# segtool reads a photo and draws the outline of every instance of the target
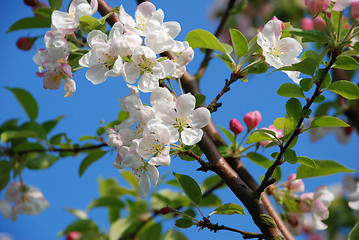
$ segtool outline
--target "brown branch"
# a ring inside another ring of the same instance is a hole
[[[108,3],[104,0],[98,0],[98,12],[103,16],[107,15],[108,13],[112,12],[112,7],[108,5]],[[108,22],[110,26],[113,26],[116,22],[120,21],[119,17],[117,13],[113,13],[106,21]]]
[[[227,7],[222,17],[219,25],[214,35],[215,35],[217,38],[223,29],[228,18],[230,14],[230,11],[233,7],[236,1],[234,0],[230,0],[228,3]],[[207,49],[205,55],[204,59],[203,59],[199,69],[196,75],[197,81],[199,81],[202,77],[208,65],[211,58],[211,56],[213,52],[213,50],[209,49]]]
[[[284,146],[285,147],[281,147],[280,151],[275,161],[265,174],[264,178],[256,191],[256,195],[259,197],[261,193],[265,190],[266,187],[270,185],[271,180],[270,179],[275,169],[283,163],[282,159],[285,152],[289,147],[293,141],[301,132],[301,126],[304,120],[304,117],[301,117],[298,122],[296,127],[291,135],[289,139]],[[338,55],[334,50],[331,55],[331,59],[324,70],[316,86],[316,88],[312,96],[304,107],[303,106],[302,112],[305,110],[310,109],[310,108],[316,97],[320,95],[321,91],[321,85],[329,71],[335,62]]]

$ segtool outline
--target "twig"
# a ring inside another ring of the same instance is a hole
[[[265,189],[266,187],[270,185],[270,179],[277,166],[281,165],[283,163],[282,158],[285,152],[293,141],[301,132],[300,128],[304,120],[304,117],[301,117],[299,120],[295,129],[286,143],[281,149],[275,161],[265,174],[264,178],[261,183],[257,190],[256,189],[255,194],[258,198]],[[337,57],[338,56],[336,51],[333,51],[332,53],[330,62],[329,62],[324,70],[322,75],[317,84],[315,91],[312,96],[307,103],[303,108],[302,111],[303,111],[310,108],[316,97],[320,95],[321,91],[320,92],[321,85],[332,66],[335,62]]]
[[[217,37],[218,37],[221,32],[222,31],[229,16],[230,11],[233,7],[235,3],[235,0],[230,0],[228,3],[227,7],[222,17],[219,25],[214,35]],[[198,81],[202,78],[202,77],[206,69],[211,58],[211,56],[213,52],[213,50],[209,49],[207,49],[205,55],[204,59],[203,59],[199,69],[196,75],[197,82]]]

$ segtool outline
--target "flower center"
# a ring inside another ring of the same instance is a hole
[[[145,57],[145,55],[142,55],[141,57],[141,61],[138,65],[138,66],[141,70],[141,75],[143,75],[145,73],[152,73],[152,68],[153,70],[154,63]]]
[[[107,54],[107,52],[102,52],[102,53],[98,58],[98,63],[104,66],[110,70],[111,70],[114,64],[117,59],[117,56],[114,56],[110,50]]]
[[[150,19],[144,16],[139,16],[135,19],[136,23],[136,28],[141,31],[144,31],[145,29],[145,27],[147,23],[149,20]]]
[[[277,44],[273,44],[270,50],[270,54],[278,58],[280,55],[284,55],[285,53],[284,47],[282,46],[278,46]]]
[[[188,128],[191,121],[190,117],[186,114],[180,113],[178,117],[177,115],[174,125],[175,128],[178,128],[179,132],[181,132],[186,128]]]

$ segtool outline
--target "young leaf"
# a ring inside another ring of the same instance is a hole
[[[350,232],[348,238],[348,240],[355,240],[359,239],[359,223],[357,223]]]
[[[285,118],[281,118],[283,117],[279,118],[278,118],[274,120],[274,124],[275,128],[279,129],[283,129],[284,127],[285,122]]]
[[[304,94],[301,88],[297,85],[293,83],[285,83],[281,85],[277,91],[277,94],[284,97],[297,98],[305,98]]]
[[[355,172],[354,170],[346,168],[346,167],[337,162],[330,160],[312,160],[315,162],[316,166],[315,168],[309,167],[305,165],[300,165],[298,169],[297,170],[297,178],[307,178],[314,177],[331,175],[333,174],[345,172]]]
[[[229,215],[238,214],[245,215],[243,208],[240,205],[232,203],[229,203],[225,204],[216,208],[213,212],[215,214],[222,214]]]
[[[29,18],[24,18],[19,20],[10,26],[10,27],[7,32],[9,32],[23,29],[40,28],[50,28],[51,26],[51,18],[39,17],[27,17]]]
[[[123,208],[124,206],[123,202],[119,199],[117,197],[111,196],[105,196],[107,197],[103,197],[93,200],[92,200],[87,208],[87,210],[89,210],[96,207],[110,207]]]
[[[179,218],[181,219],[177,219],[175,225],[180,228],[185,228],[183,229],[188,228],[190,227],[195,224],[193,223],[192,219],[188,218]]]
[[[298,156],[297,159],[298,163],[300,163],[301,164],[312,168],[316,168],[316,164],[315,161],[307,157],[303,156]]]
[[[287,149],[284,154],[285,161],[289,162],[291,164],[296,164],[298,160],[297,159],[296,152],[294,150],[288,149]]]
[[[303,91],[307,92],[313,87],[314,81],[312,78],[305,78],[300,81],[300,86]]]
[[[30,130],[21,130],[17,131],[13,130],[8,130],[10,131],[6,131],[2,133],[1,134],[1,143],[3,143],[9,140],[17,138],[38,138],[38,134],[34,131]]]
[[[180,185],[182,189],[187,196],[195,205],[199,205],[202,199],[202,193],[200,188],[196,181],[192,178],[186,175],[177,173],[173,173],[173,174]]]
[[[311,123],[310,128],[327,127],[349,127],[349,125],[342,120],[338,118],[330,116],[322,116],[315,118]]]
[[[106,154],[106,151],[101,150],[97,150],[95,151],[91,151],[83,160],[80,165],[79,170],[79,176],[83,176],[82,175],[89,166],[93,163],[99,159],[104,155]]]
[[[226,136],[231,142],[233,144],[235,143],[235,139],[234,134],[230,131],[218,125],[218,126],[220,129]]]
[[[36,158],[33,158],[26,161],[26,164],[27,168],[35,170],[40,169],[44,169],[48,168],[59,159],[57,156],[53,155],[49,155],[45,154],[47,155],[42,155]]]
[[[246,142],[246,144],[249,144],[257,142],[269,140],[272,141],[273,139],[273,137],[272,137],[266,133],[262,131],[253,131],[249,137],[248,138]]]
[[[235,66],[234,67],[235,63],[231,56],[226,54],[222,54],[220,55],[215,53],[214,55],[220,59],[228,66],[231,71],[233,71]]]
[[[355,70],[358,66],[359,65],[357,61],[353,58],[349,56],[339,56],[335,62],[333,66],[333,68],[337,68],[347,70]]]
[[[359,98],[359,89],[357,85],[352,82],[344,80],[339,80],[341,81],[336,81],[331,84],[327,89],[328,90],[338,94],[349,100],[354,100]]]
[[[86,233],[97,232],[98,230],[97,224],[93,221],[88,219],[80,219],[72,223],[64,230],[63,234],[64,234],[75,231],[82,233]]]
[[[193,30],[187,34],[186,39],[186,40],[193,49],[198,48],[205,48],[219,51],[225,53],[227,53],[225,48],[215,36],[211,33],[205,30],[199,29],[195,29],[197,30]]]
[[[10,174],[12,167],[11,168],[11,163],[5,160],[1,160],[3,161],[0,161],[0,190],[2,190],[8,183],[10,179]]]
[[[276,70],[274,71],[287,71],[285,70],[292,71],[298,71],[305,74],[312,76],[313,76],[316,69],[317,64],[315,60],[311,58],[307,58],[302,61],[298,63],[292,64],[291,66],[287,66],[279,68]]]
[[[286,28],[282,31],[284,32],[288,32],[294,35],[299,36],[305,38],[306,42],[317,42],[326,43],[330,40],[329,39],[328,35],[320,31],[312,30],[305,30],[297,28]]]
[[[195,106],[196,108],[200,106],[205,102],[206,98],[206,96],[202,94],[195,94],[194,96],[196,100]]]
[[[181,232],[177,231],[174,229],[170,229],[169,231],[164,234],[163,240],[188,240],[186,236],[184,236]]]
[[[248,152],[247,155],[248,158],[252,161],[258,165],[263,167],[267,169],[273,164],[273,161],[272,161],[260,154],[253,152]]]
[[[14,95],[18,101],[25,111],[28,116],[31,120],[35,120],[38,114],[38,106],[36,101],[31,94],[27,91],[23,89],[17,88],[10,88],[6,87],[6,89],[10,90]]]
[[[245,55],[248,51],[248,43],[246,39],[242,33],[239,30],[235,29],[231,29],[229,30],[230,32],[231,38],[234,50],[238,59]]]
[[[51,8],[52,11],[57,10],[59,10],[61,8],[62,4],[62,0],[49,0],[49,4]]]

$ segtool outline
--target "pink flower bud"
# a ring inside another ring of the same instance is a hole
[[[358,20],[359,16],[359,1],[354,1],[356,2],[352,2],[351,7],[351,14],[353,18]]]
[[[230,122],[230,130],[236,135],[237,135],[242,132],[244,128],[243,127],[239,121],[240,120],[235,119],[231,119]]]
[[[284,23],[275,16],[272,16],[274,17],[270,20],[273,20],[278,21],[281,25],[281,27],[282,31],[285,27]]]
[[[322,17],[318,16],[313,19],[314,27],[314,28],[318,30],[322,30],[325,29],[326,25],[326,24]]]
[[[282,137],[283,137],[283,132],[282,130],[278,130],[274,125],[271,125],[267,128],[260,128],[263,130],[270,130],[274,132],[275,132],[276,136],[278,139]],[[259,142],[261,146],[265,147],[272,141],[267,140],[265,141],[264,141]],[[266,134],[270,136],[272,135],[268,134]],[[272,137],[273,139],[275,138],[273,137]]]
[[[313,30],[314,28],[314,23],[312,19],[313,18],[306,17],[302,19],[301,22],[301,28],[304,30]]]
[[[165,215],[171,212],[173,212],[174,209],[173,209],[169,207],[165,207],[161,209],[160,210],[161,214]]]
[[[304,192],[305,187],[303,181],[300,179],[296,179],[296,174],[294,173],[287,178],[286,188],[287,186],[288,190],[295,192]]]
[[[66,236],[66,240],[77,240],[81,238],[81,233],[80,233],[76,231],[71,231],[73,232],[69,232]]]
[[[24,0],[24,3],[28,6],[29,6],[33,7],[37,5],[38,0]]]
[[[331,0],[306,0],[305,3],[308,8],[309,8],[310,12],[314,15],[318,13],[323,12],[328,9],[329,6],[331,2]]]
[[[262,119],[262,117],[259,111],[255,110],[257,111],[248,112],[245,116],[244,119],[243,119],[249,129],[251,129],[256,128],[261,121]]]
[[[302,213],[310,212],[312,208],[314,197],[314,193],[310,192],[312,193],[303,193],[301,196],[301,200],[299,204],[300,209]]]
[[[29,37],[23,37],[19,38],[16,42],[16,46],[20,49],[26,51],[30,50],[34,42],[34,39]]]

